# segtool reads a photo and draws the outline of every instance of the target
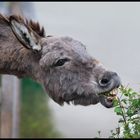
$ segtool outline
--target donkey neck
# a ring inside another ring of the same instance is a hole
[[[27,49],[18,42],[16,38],[13,38],[13,42],[15,43],[10,43],[15,45],[10,45],[7,40],[4,41],[5,43],[0,44],[0,74],[6,74],[15,75],[19,77],[32,76],[34,70],[36,66],[36,62],[38,61],[36,56],[31,51]]]

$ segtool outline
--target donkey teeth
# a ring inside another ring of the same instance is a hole
[[[119,99],[116,95],[114,98],[115,100],[119,100]]]
[[[117,96],[118,92],[118,89],[113,89],[113,90],[107,93],[108,92],[104,93],[102,94],[108,98],[111,98]]]
[[[118,92],[118,89],[115,89],[111,91],[110,94],[112,96],[116,96]]]
[[[107,100],[111,102],[114,100],[119,100],[117,96],[110,96],[112,97],[107,97]]]
[[[107,97],[108,100],[112,100],[114,98],[112,97]]]

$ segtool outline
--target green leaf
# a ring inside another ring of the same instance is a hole
[[[114,107],[118,105],[119,105],[119,104],[118,100],[114,99],[113,101],[113,105]]]
[[[125,96],[129,96],[129,93],[125,92],[124,93]]]
[[[122,108],[120,107],[116,107],[114,110],[114,112],[118,113],[116,114],[118,115],[122,115]]]
[[[134,114],[133,111],[133,109],[132,111],[130,107],[127,111],[127,115],[130,116],[132,116]]]
[[[136,107],[140,106],[140,99],[133,99],[132,101],[132,105]]]

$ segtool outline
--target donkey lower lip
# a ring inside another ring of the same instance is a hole
[[[117,88],[114,88],[114,89],[107,92],[101,93],[99,94],[100,102],[101,104],[108,108],[114,107],[113,106],[113,101],[115,98],[118,92],[117,93]]]

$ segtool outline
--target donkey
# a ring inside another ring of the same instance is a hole
[[[85,45],[78,41],[70,37],[64,37],[46,36],[45,33],[44,27],[41,27],[38,22],[33,21],[17,15],[5,16],[0,13],[0,74],[6,74],[15,75],[20,78],[29,77],[42,84],[46,92],[54,101],[60,105],[63,105],[65,102],[69,104],[71,103],[75,105],[81,105],[85,106],[100,103],[107,108],[113,107],[113,101],[114,97],[112,94],[108,94],[113,90],[119,87],[121,83],[118,75],[114,72],[108,70],[97,60],[87,53]]]

